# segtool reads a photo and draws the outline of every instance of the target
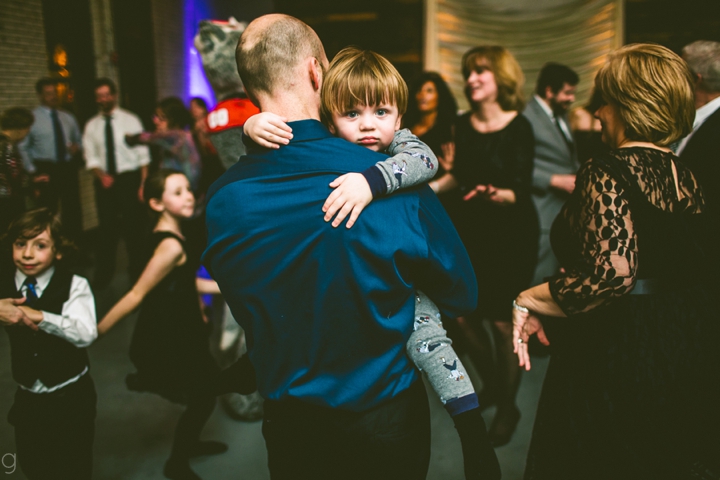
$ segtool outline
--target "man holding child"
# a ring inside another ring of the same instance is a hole
[[[316,32],[299,20],[283,15],[267,15],[252,22],[243,34],[236,53],[239,72],[250,97],[264,111],[281,115],[292,129],[293,138],[278,150],[250,146],[247,155],[214,184],[208,195],[207,220],[209,238],[204,260],[239,322],[247,333],[250,359],[255,367],[259,391],[266,399],[263,430],[272,478],[425,478],[429,462],[430,438],[429,413],[425,389],[404,350],[412,329],[416,289],[422,289],[447,316],[458,316],[475,309],[477,284],[464,247],[435,195],[426,186],[401,190],[369,204],[352,228],[335,228],[325,220],[322,208],[331,190],[329,184],[342,174],[366,171],[387,156],[333,136],[320,121],[321,92],[328,60]]]

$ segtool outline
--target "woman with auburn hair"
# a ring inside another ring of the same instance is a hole
[[[524,105],[521,91],[525,76],[509,50],[499,46],[480,46],[467,51],[462,60],[462,69],[466,84],[465,92],[472,109],[457,120],[455,134],[455,162],[447,176],[438,180],[441,192],[450,188],[461,199],[454,215],[454,221],[473,263],[479,284],[478,310],[462,322],[468,335],[478,337],[476,342],[466,342],[462,335],[454,335],[459,348],[467,351],[482,377],[484,388],[480,395],[481,407],[497,404],[497,412],[488,433],[495,447],[508,443],[520,417],[515,401],[521,374],[513,353],[511,315],[507,306],[518,293],[529,286],[536,265],[539,233],[537,215],[531,199],[534,141],[531,125],[520,112]],[[496,346],[494,350],[482,322],[489,319]]]
[[[525,475],[525,479],[720,479],[718,430],[719,374],[716,269],[707,256],[711,244],[705,202],[695,177],[667,147],[691,131],[694,117],[693,76],[680,57],[660,45],[634,44],[613,52],[597,75],[594,84],[604,100],[594,115],[601,121],[603,140],[612,150],[588,160],[577,174],[576,189],[553,224],[552,246],[564,270],[548,282],[522,292],[513,303],[514,339],[520,365],[530,368],[527,346],[529,336],[537,333],[539,341],[552,346],[552,356],[541,395]]]

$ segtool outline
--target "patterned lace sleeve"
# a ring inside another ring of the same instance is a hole
[[[591,159],[578,173],[576,191],[561,214],[568,221],[573,237],[582,241],[582,261],[568,269],[565,273],[550,281],[550,289],[554,298],[563,311],[568,315],[589,311],[608,300],[622,295],[633,288],[638,265],[637,248],[637,238],[633,227],[632,214],[623,193],[623,187],[607,172],[593,164]]]

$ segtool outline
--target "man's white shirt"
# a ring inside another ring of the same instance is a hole
[[[139,118],[130,112],[120,108],[116,108],[110,113],[113,130],[113,136],[115,151],[115,158],[117,173],[134,171],[150,163],[150,156],[148,147],[141,145],[130,147],[125,140],[125,135],[133,135],[143,132],[143,127]],[[104,114],[97,114],[86,125],[83,136],[83,147],[85,155],[87,169],[97,168],[107,173],[107,157],[105,137],[106,120]]]

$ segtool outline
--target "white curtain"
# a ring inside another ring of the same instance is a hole
[[[461,74],[460,63],[463,53],[473,47],[481,45],[501,45],[509,49],[517,59],[526,75],[525,88],[526,100],[532,94],[537,76],[543,64],[551,61],[568,65],[580,75],[576,105],[586,102],[591,92],[595,73],[603,63],[607,53],[623,44],[623,0],[577,0],[558,6],[540,7],[544,2],[537,2],[531,7],[512,8],[512,0],[505,1],[503,6],[483,4],[480,0],[425,0],[425,69],[439,71],[452,89],[461,109],[467,109],[467,103],[463,93],[464,82]]]

